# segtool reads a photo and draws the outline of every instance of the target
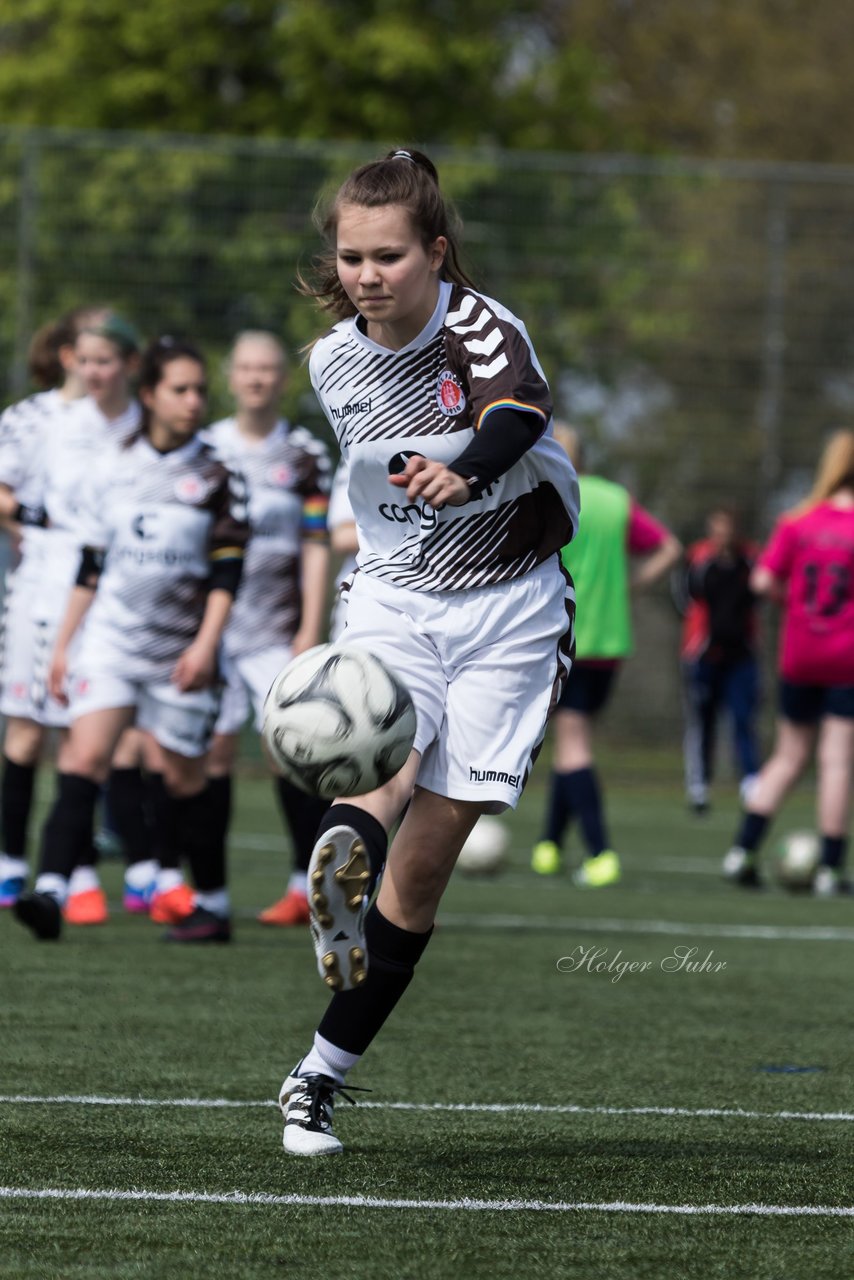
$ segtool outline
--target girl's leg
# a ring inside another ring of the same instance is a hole
[[[854,772],[854,720],[828,714],[822,721],[817,754],[818,771],[817,824],[822,840],[821,868],[816,878],[816,892],[828,894],[838,891],[846,858],[851,809],[852,776]]]
[[[164,747],[161,742],[164,789],[171,802],[173,831],[177,854],[188,859],[195,888],[192,912],[173,926],[165,936],[172,942],[229,942],[231,937],[230,900],[227,884],[226,854],[227,834],[217,807],[211,804],[204,756],[186,757]]]
[[[89,857],[92,843],[95,807],[103,784],[108,774],[111,757],[122,732],[133,719],[133,707],[120,707],[89,712],[75,720],[59,754],[57,781],[57,798],[43,828],[40,867],[34,893],[22,895],[15,907],[17,916],[40,937],[56,937],[59,933],[60,908],[67,898],[69,879],[79,862]]]
[[[756,855],[771,820],[805,769],[811,757],[816,738],[816,726],[812,724],[801,724],[780,717],[777,727],[777,735],[772,755],[760,771],[750,791],[749,806],[744,813],[732,847],[724,860],[723,871],[726,878],[747,886],[755,886],[759,881],[756,865]]]
[[[33,721],[18,717],[9,717],[6,722],[0,791],[0,907],[12,906],[23,889],[28,874],[27,855],[28,831],[33,799],[36,772],[42,749],[45,733],[43,727]]]
[[[359,971],[359,981],[351,990],[337,990],[320,1024],[311,1049],[283,1084],[280,1100],[285,1110],[285,1149],[295,1154],[313,1155],[338,1152],[342,1147],[331,1131],[332,1098],[347,1073],[369,1046],[411,982],[417,964],[431,936],[436,911],[460,850],[480,814],[481,806],[472,802],[450,800],[419,788],[415,793],[392,845],[377,899],[365,916],[363,942],[368,962]],[[374,800],[375,815],[384,805]]]

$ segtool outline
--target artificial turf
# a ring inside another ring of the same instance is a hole
[[[337,1280],[416,1280],[554,1276],[579,1280],[707,1280],[711,1277],[821,1280],[854,1274],[851,1217],[629,1211],[631,1206],[849,1207],[852,1112],[850,984],[854,918],[850,901],[737,891],[719,881],[717,867],[734,825],[736,803],[731,788],[703,820],[684,811],[676,774],[621,771],[619,754],[606,762],[614,843],[624,857],[625,879],[610,889],[580,893],[565,876],[541,879],[527,869],[543,803],[543,771],[508,822],[514,839],[505,872],[493,879],[453,878],[436,934],[404,1003],[351,1077],[363,1105],[338,1104],[336,1126],[347,1149],[342,1157],[306,1162],[283,1155],[275,1096],[281,1080],[305,1048],[324,1004],[306,932],[264,929],[252,917],[281,892],[286,862],[271,788],[255,775],[240,780],[232,861],[237,940],[229,947],[179,948],[162,944],[157,927],[117,910],[101,929],[68,930],[59,944],[36,944],[5,912],[0,921],[0,1095],[10,1097],[232,1101],[244,1107],[4,1101],[0,1105],[0,1185],[16,1189],[405,1200],[408,1206],[0,1198],[0,1277],[333,1277]],[[464,1209],[462,1201],[625,1206],[621,1209]],[[776,830],[810,826],[806,789],[793,800]],[[103,872],[113,902],[120,898],[120,868],[108,862]],[[679,965],[680,948],[695,948],[695,972]],[[487,1104],[565,1109],[484,1110]],[[471,1110],[430,1109],[430,1104],[470,1104]]]

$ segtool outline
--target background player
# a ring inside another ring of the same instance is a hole
[[[292,658],[320,642],[325,625],[329,551],[326,524],[331,469],[327,449],[305,429],[281,417],[280,406],[286,383],[286,355],[280,342],[271,332],[253,331],[238,336],[229,359],[229,383],[236,402],[236,414],[213,425],[205,433],[222,461],[246,479],[252,535],[244,565],[241,589],[223,636],[222,661],[226,687],[207,764],[210,802],[216,807],[223,838],[227,832],[231,809],[232,777],[241,729],[252,706],[260,730],[264,700],[275,676]],[[306,873],[318,823],[327,806],[277,775],[274,782],[293,845],[294,867],[284,896],[257,917],[264,924],[288,926],[308,923]]]
[[[689,804],[697,814],[705,812],[709,803],[709,788],[714,768],[717,721],[722,707],[726,706],[732,721],[734,749],[744,796],[753,781],[759,765],[756,719],[759,703],[759,665],[757,655],[757,598],[750,586],[750,575],[759,548],[741,537],[735,511],[720,506],[707,513],[705,538],[688,546],[679,594],[684,603],[681,654],[685,716],[684,757],[686,790]]]
[[[18,918],[42,939],[60,935],[61,909],[73,868],[86,858],[91,845],[95,804],[120,735],[134,722],[157,740],[170,807],[160,816],[175,847],[189,855],[198,889],[196,910],[176,929],[188,936],[215,916],[219,928],[204,940],[226,940],[230,937],[228,899],[221,868],[211,867],[208,850],[217,835],[204,794],[204,760],[218,706],[216,652],[237,586],[248,527],[240,495],[233,495],[231,474],[196,435],[207,402],[204,360],[193,345],[164,338],[146,350],[139,383],[144,413],[139,433],[127,447],[103,459],[85,492],[80,526],[86,535],[79,572],[58,637],[49,679],[54,697],[64,696],[71,641],[84,617],[88,620],[70,678],[71,729],[60,755],[57,799],[44,827],[41,866],[34,893],[23,893],[14,907]]]
[[[817,823],[822,841],[821,863],[814,881],[814,892],[822,897],[850,891],[842,875],[847,849],[854,761],[854,431],[835,432],[823,451],[810,496],[780,520],[752,575],[751,584],[755,592],[775,599],[784,607],[779,659],[779,715],[774,749],[746,798],[745,811],[734,844],[724,859],[724,876],[745,887],[759,885],[758,851],[770,822],[816,752],[818,774]]]
[[[81,486],[109,442],[122,440],[138,425],[139,409],[130,392],[130,381],[138,362],[136,332],[119,316],[100,308],[83,308],[63,318],[54,334],[57,360],[66,374],[62,388],[33,398],[3,415],[8,427],[0,447],[0,513],[23,526],[18,561],[5,607],[1,710],[7,718],[1,808],[5,858],[0,866],[3,902],[9,906],[23,887],[27,871],[25,852],[36,770],[48,729],[68,726],[68,710],[51,697],[47,685],[48,668],[57,630],[72,585],[80,551],[77,520]]]
[[[576,587],[576,656],[553,719],[554,748],[549,801],[543,838],[533,849],[532,866],[539,874],[555,874],[562,868],[562,840],[569,820],[577,817],[588,852],[574,876],[575,883],[583,887],[601,887],[619,880],[621,869],[618,855],[610,848],[599,779],[594,766],[592,722],[608,701],[620,664],[633,652],[630,593],[648,588],[670,571],[682,553],[681,543],[633,499],[623,486],[583,471],[582,447],[577,431],[560,423],[554,433],[580,473],[581,518],[579,534],[561,554]],[[633,556],[641,561],[634,569],[629,564]]]
[[[319,970],[335,993],[310,1049],[282,1086],[285,1150],[306,1156],[337,1152],[342,1146],[330,1129],[334,1093],[381,1027],[408,985],[432,932],[435,912],[462,844],[482,811],[516,805],[564,675],[571,641],[572,596],[558,556],[577,520],[577,490],[572,465],[552,437],[550,393],[523,324],[500,304],[476,292],[459,265],[454,231],[433,164],[421,153],[399,151],[357,170],[341,187],[324,225],[328,248],[312,292],[339,322],[311,351],[311,379],[350,469],[349,494],[358,525],[359,567],[349,597],[343,642],[367,647],[401,676],[413,695],[418,721],[414,752],[398,776],[376,792],[332,805],[322,823],[309,874],[312,925]],[[407,804],[373,905],[362,920],[364,892],[386,859],[387,834]]]

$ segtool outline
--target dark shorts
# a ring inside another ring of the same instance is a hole
[[[814,724],[824,716],[831,715],[843,718],[854,718],[854,686],[825,686],[801,684],[781,679],[779,686],[779,707],[784,718],[796,724]]]
[[[558,710],[569,710],[592,716],[601,710],[608,701],[619,665],[603,666],[586,664],[582,661],[574,661],[557,707]]]

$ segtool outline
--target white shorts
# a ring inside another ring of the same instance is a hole
[[[215,734],[229,735],[238,733],[245,723],[252,708],[255,714],[255,726],[260,733],[263,720],[263,706],[268,692],[276,676],[292,659],[292,649],[286,645],[277,645],[265,650],[242,657],[234,657],[223,652],[220,656],[221,673],[225,682],[220,709],[215,728]]]
[[[480,802],[489,813],[515,806],[529,775],[570,665],[574,595],[556,556],[524,576],[507,583],[467,591],[418,592],[390,585],[358,572],[349,595],[347,626],[340,643],[368,648],[399,676],[412,695],[417,715],[415,747],[422,755],[416,783],[446,797]]]
[[[80,666],[69,683],[71,722],[94,711],[128,707],[136,709],[135,725],[152,735],[161,746],[184,757],[195,758],[207,754],[219,708],[220,688],[185,692],[168,683],[143,683],[126,680],[113,673],[92,667],[88,670]]]
[[[0,713],[7,717],[23,718],[47,727],[67,727],[70,719],[68,708],[55,701],[47,692],[47,679],[60,620],[63,616],[67,591],[58,593],[61,607],[51,618],[43,607],[44,586],[30,581],[12,578],[3,611],[2,638],[2,658],[0,662]]]

